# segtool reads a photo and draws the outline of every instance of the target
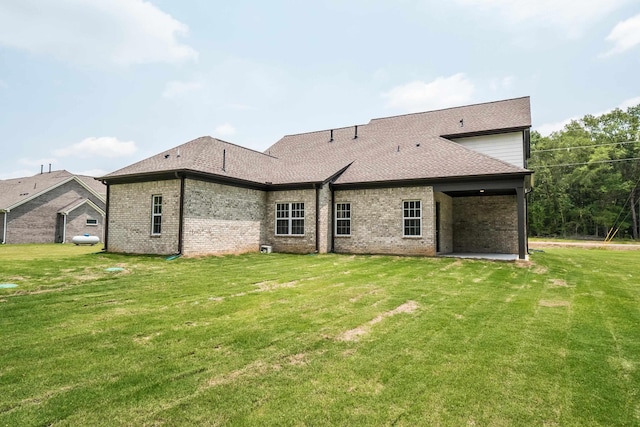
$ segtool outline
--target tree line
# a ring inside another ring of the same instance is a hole
[[[606,238],[611,236],[638,239],[640,231],[640,105],[625,110],[617,109],[599,116],[587,115],[581,119],[572,121],[561,130],[544,137],[535,130],[531,132],[531,156],[527,167],[535,172],[533,190],[529,195],[529,228],[531,236],[586,237]]]

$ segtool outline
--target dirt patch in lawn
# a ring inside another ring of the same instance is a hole
[[[539,265],[534,262],[530,260],[517,260],[515,264],[517,266],[516,267],[529,269],[532,273],[537,274],[545,274],[549,271],[546,267]]]
[[[258,288],[253,290],[245,292],[241,292],[224,297],[209,297],[208,300],[211,301],[217,301],[215,302],[223,301],[228,298],[233,298],[245,296],[249,294],[264,292],[267,292],[283,288],[292,288],[296,286],[299,282],[298,280],[284,283],[279,283],[275,281],[265,281],[253,284]]]
[[[350,302],[353,303],[357,302],[361,299],[366,296],[373,295],[377,294],[379,291],[378,289],[374,289],[364,293],[360,294],[349,299]]]
[[[457,259],[457,260],[453,262],[446,265],[439,270],[442,271],[446,271],[452,268],[456,268],[462,266],[463,264],[463,262],[459,259]]]
[[[262,292],[269,291],[281,288],[289,288],[294,287],[298,282],[298,280],[284,283],[278,283],[274,281],[267,281],[261,282],[254,284],[259,288],[253,292]]]
[[[204,389],[234,383],[246,378],[253,378],[269,374],[270,373],[280,371],[288,365],[295,366],[306,366],[310,361],[310,356],[305,353],[299,353],[291,355],[284,356],[277,361],[268,361],[256,360],[239,369],[223,374],[217,376],[210,379],[204,384]]]
[[[306,354],[302,353],[298,353],[300,354],[296,354],[289,357],[289,364],[294,365],[300,366],[301,365],[305,365],[308,363],[306,359]]]
[[[394,309],[381,314],[376,317],[365,324],[353,329],[347,331],[341,334],[336,338],[340,341],[357,341],[359,337],[367,334],[370,332],[371,326],[376,324],[388,317],[394,316],[401,313],[409,313],[413,312],[419,308],[418,302],[412,301],[407,301],[407,302],[399,306]]]
[[[571,305],[569,301],[557,300],[539,300],[539,305],[543,307],[567,307]]]
[[[251,377],[263,375],[273,369],[273,368],[261,361],[256,361],[249,364],[240,369],[210,379],[207,384],[208,387],[214,387],[232,383],[241,378],[246,377]]]
[[[570,287],[565,280],[561,279],[550,279],[550,282],[553,287]]]

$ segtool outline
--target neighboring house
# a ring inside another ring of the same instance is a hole
[[[75,235],[89,234],[103,238],[106,196],[106,187],[93,177],[74,175],[64,170],[42,173],[29,177],[4,180],[0,180],[0,238],[3,243],[69,243]]]
[[[286,136],[262,153],[209,137],[201,137],[100,178],[107,186],[107,209],[106,250],[113,252],[198,255],[255,252],[266,244],[276,251],[302,253],[320,252],[423,255],[429,256],[451,253],[506,253],[525,258],[527,253],[526,193],[530,190],[531,172],[525,168],[529,149],[530,101],[526,97],[515,99],[371,120],[365,125]]]

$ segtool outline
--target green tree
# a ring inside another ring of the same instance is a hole
[[[530,231],[532,235],[545,236],[569,236],[592,235],[603,237],[618,229],[622,235],[628,235],[638,240],[640,232],[640,215],[637,211],[640,199],[640,105],[624,110],[617,109],[599,116],[588,115],[565,126],[562,130],[545,137],[534,131],[531,136],[532,156],[528,167],[535,171],[534,189],[529,198]]]

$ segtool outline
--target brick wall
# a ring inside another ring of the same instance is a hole
[[[264,240],[263,220],[265,213],[266,193],[261,191],[187,179],[185,183],[185,196],[183,242],[183,253],[187,255],[208,254],[234,254],[259,251],[259,246]]]
[[[517,200],[516,195],[508,196],[453,197],[453,251],[464,253],[499,253],[518,254]]]
[[[278,252],[301,253],[311,253],[316,251],[316,189],[306,189],[304,190],[272,191],[267,194],[266,213],[264,218],[265,230],[265,242],[273,247],[274,251]],[[276,222],[275,217],[276,203],[292,203],[299,202],[303,202],[305,209],[305,234],[302,236],[275,236],[275,226]]]
[[[328,184],[325,184],[319,191],[319,198],[318,196],[319,208],[318,235],[318,249],[319,253],[326,253],[331,250],[332,220],[333,210],[331,206],[331,190]]]
[[[6,243],[12,244],[17,243],[53,243],[61,240],[61,230],[58,224],[58,211],[71,204],[81,199],[89,199],[98,206],[104,208],[105,203],[96,197],[77,182],[72,180],[41,195],[11,210],[7,215],[7,228]]]
[[[114,184],[110,186],[108,252],[161,254],[173,254],[178,252],[179,213],[180,195],[180,179],[124,184]],[[162,195],[162,231],[160,236],[151,236],[152,195]]]
[[[71,243],[74,236],[88,234],[99,237],[101,242],[103,241],[104,233],[103,234],[104,222],[104,217],[90,205],[85,204],[70,212],[67,216],[65,239],[65,243]],[[98,225],[87,225],[87,219],[94,219],[98,221]]]
[[[339,253],[365,253],[415,255],[424,255],[431,256],[435,255],[435,208],[433,191],[432,187],[400,187],[396,188],[352,190],[334,191],[334,203],[351,203],[351,236],[347,237],[336,236],[334,242],[335,251]],[[403,237],[403,200],[420,200],[422,205],[422,237]]]

